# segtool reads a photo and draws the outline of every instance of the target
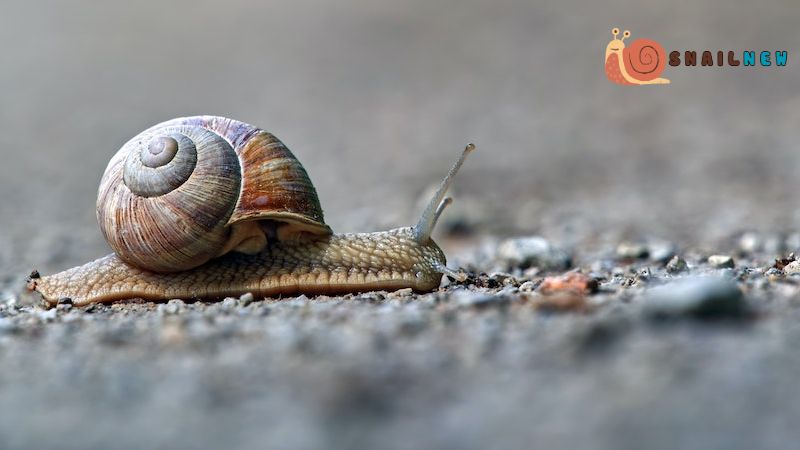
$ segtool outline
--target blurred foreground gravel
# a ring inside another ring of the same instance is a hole
[[[48,310],[26,303],[36,299],[24,296],[0,305],[0,448],[324,448],[449,449],[512,448],[789,448],[798,441],[800,353],[786,350],[800,347],[800,276],[794,272],[793,256],[777,261],[755,245],[764,239],[750,234],[730,249],[734,267],[714,268],[705,253],[660,242],[624,243],[587,256],[536,237],[464,246],[458,257],[466,268],[495,268],[498,272],[477,274],[463,284],[450,283],[435,293],[380,292],[334,298],[253,299],[250,294],[216,303],[172,301],[158,304],[135,301],[79,308],[63,305]],[[570,266],[547,271],[539,268],[565,262]]]

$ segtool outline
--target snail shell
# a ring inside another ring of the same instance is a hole
[[[627,73],[638,80],[643,81],[648,81],[653,80],[659,77],[663,71],[667,63],[665,50],[659,43],[653,40],[644,38],[640,38],[628,43],[623,50],[623,60]]]
[[[287,147],[273,135],[252,125],[226,118],[210,116],[199,116],[174,119],[151,127],[127,142],[110,161],[101,181],[97,201],[97,216],[104,238],[122,260],[137,267],[158,272],[177,272],[197,267],[213,258],[232,251],[254,254],[264,249],[268,239],[277,237],[265,224],[275,224],[280,236],[308,233],[319,235],[331,234],[330,228],[326,225],[316,191],[303,167]]]

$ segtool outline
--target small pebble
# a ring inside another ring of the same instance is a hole
[[[184,310],[185,304],[182,300],[178,299],[173,299],[164,304],[159,304],[157,310],[160,315],[173,315],[178,314]]]
[[[411,288],[404,288],[395,291],[388,294],[387,297],[392,298],[404,297],[408,297],[413,295],[413,289]]]
[[[239,300],[242,306],[247,306],[253,302],[254,300],[254,296],[252,293],[248,292],[240,296]]]
[[[582,273],[576,272],[570,272],[564,275],[558,276],[548,277],[544,279],[539,288],[541,293],[547,295],[562,292],[569,292],[584,295],[591,293],[597,292],[598,288],[598,282],[594,279]]]
[[[783,270],[772,267],[767,270],[764,274],[770,281],[775,281],[781,278],[782,278],[785,273]]]
[[[685,260],[680,257],[676,255],[667,263],[666,268],[667,272],[673,274],[682,272],[687,270],[688,266]]]
[[[519,284],[515,278],[510,274],[502,272],[494,272],[489,275],[489,277],[496,280],[499,284],[504,285],[517,285]]]
[[[789,263],[783,268],[783,272],[788,275],[795,274],[800,274],[800,261],[796,260]]]
[[[522,277],[527,279],[531,279],[536,277],[540,275],[541,270],[539,268],[535,267],[531,267],[522,271]]]
[[[734,261],[732,257],[727,255],[713,255],[708,257],[707,263],[715,268],[733,268],[735,265]]]
[[[519,290],[522,292],[531,292],[535,290],[536,284],[532,281],[527,281],[520,285]]]
[[[55,320],[57,316],[57,312],[55,308],[44,310],[38,312],[38,316],[40,320],[45,321],[51,321]]]
[[[742,292],[732,280],[716,277],[692,277],[673,282],[650,289],[644,300],[644,310],[647,315],[654,318],[687,317],[706,319],[735,318],[744,316],[748,311],[747,304]]]
[[[634,259],[647,258],[649,255],[649,251],[647,246],[640,243],[636,243],[626,242],[618,245],[616,249],[616,254],[618,258],[623,259]]]
[[[516,238],[508,239],[500,243],[497,250],[497,258],[509,267],[515,267],[526,268],[534,266],[547,270],[563,270],[568,269],[571,265],[571,256],[565,251],[552,245],[548,240],[538,236]]]
[[[675,244],[668,242],[659,242],[649,244],[648,248],[649,258],[653,261],[659,262],[663,264],[667,262],[677,254],[677,247]]]
[[[782,271],[783,270],[785,266],[794,261],[797,259],[794,253],[790,253],[787,257],[777,258],[776,257],[775,262],[772,267]]]
[[[227,297],[221,303],[221,308],[225,310],[231,310],[235,308],[237,306],[238,300],[237,298]]]

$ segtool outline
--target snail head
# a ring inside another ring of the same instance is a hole
[[[610,54],[616,54],[620,56],[624,48],[625,48],[624,39],[628,38],[631,34],[629,30],[625,30],[621,38],[616,37],[621,33],[619,28],[616,27],[611,30],[613,37],[613,39],[608,43],[605,54],[606,60]]]
[[[425,247],[430,246],[435,248],[438,254],[442,253],[430,237],[440,217],[447,206],[452,203],[452,198],[445,196],[456,175],[468,155],[475,149],[475,144],[469,143],[446,175],[436,192],[430,200],[417,223],[409,229],[412,239],[419,245]],[[445,266],[445,260],[433,262],[432,267],[437,271],[462,281],[466,278],[465,274],[454,271]]]

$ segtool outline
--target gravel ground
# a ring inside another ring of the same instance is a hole
[[[800,46],[800,6],[780,0],[730,6],[725,0],[679,0],[658,7],[625,0],[594,4],[515,1],[307,2],[130,2],[126,4],[11,0],[0,15],[0,260],[0,448],[531,448],[793,448],[799,439],[800,265],[789,254],[800,249],[800,216],[796,194],[800,108],[798,64],[790,51]],[[328,223],[337,231],[368,231],[413,224],[425,198],[467,141],[479,146],[456,180],[455,200],[436,235],[451,263],[474,274],[465,284],[445,282],[439,291],[424,295],[385,292],[333,298],[230,299],[217,303],[140,303],[44,309],[24,289],[24,278],[35,268],[47,275],[108,253],[93,216],[97,183],[110,156],[129,138],[156,122],[193,114],[220,114],[262,126],[283,139],[305,165],[318,189]],[[785,69],[669,68],[670,85],[645,90],[611,85],[602,74],[602,53],[614,25],[657,40],[667,49],[790,49]]]
[[[216,303],[172,301],[156,304],[139,301],[75,308],[67,304],[51,309],[7,303],[0,308],[0,401],[3,405],[0,445],[4,448],[170,448],[177,444],[193,448],[525,448],[535,446],[577,448],[788,448],[799,436],[794,420],[800,412],[796,398],[800,358],[794,350],[800,343],[800,267],[789,258],[777,262],[742,250],[733,258],[688,251],[678,256],[666,245],[626,244],[588,260],[577,254],[577,266],[569,271],[539,269],[571,262],[566,253],[536,237],[502,242],[489,260],[485,247],[474,255],[474,266],[506,269],[445,286],[435,293],[381,292],[341,297],[254,299],[249,295]]]

